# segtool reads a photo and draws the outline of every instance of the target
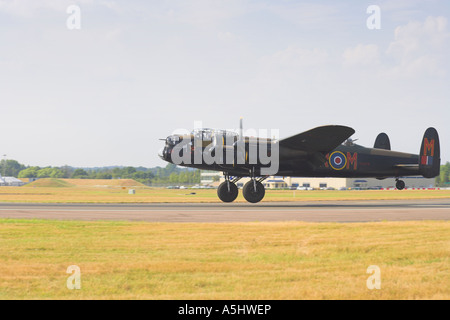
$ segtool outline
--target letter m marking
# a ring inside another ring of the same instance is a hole
[[[346,169],[349,169],[351,164],[353,165],[353,170],[356,170],[357,168],[357,156],[358,154],[356,152],[351,155],[350,152],[347,152],[347,164]]]
[[[429,142],[427,138],[424,138],[424,146],[423,155],[427,155],[434,156],[434,150],[435,140],[433,139],[430,141]]]

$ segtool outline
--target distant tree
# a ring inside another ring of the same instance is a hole
[[[439,185],[444,186],[444,185],[449,183],[450,181],[450,162],[445,163],[447,164],[441,166],[440,174],[438,178],[436,180]]]
[[[88,173],[83,169],[77,169],[73,172],[72,177],[74,179],[84,179],[88,178]]]
[[[164,169],[165,173],[165,174],[170,176],[173,173],[177,171],[177,166],[175,165],[176,164],[168,163]]]
[[[125,177],[130,178],[136,171],[137,170],[133,167],[127,167],[122,169],[122,173]]]
[[[60,169],[63,174],[63,178],[70,178],[72,175],[74,171],[75,170],[71,167],[67,165],[64,166],[60,168]]]
[[[6,160],[4,159],[0,161],[0,174],[4,176],[9,176],[18,177],[19,172],[27,168],[22,164],[15,160]]]
[[[179,179],[178,180],[178,175],[174,172],[172,172],[169,177],[169,182],[172,183],[178,183]]]
[[[48,168],[44,168],[37,171],[37,178],[63,178],[64,174],[64,173],[58,168],[46,167]]]
[[[119,178],[123,178],[121,177],[122,173],[121,168],[116,167],[116,169],[115,167],[112,171],[112,177],[116,179]]]
[[[152,179],[154,178],[153,174],[151,172],[137,171],[130,177],[135,180],[144,184],[150,185],[152,183]]]
[[[112,179],[112,174],[107,172],[98,172],[97,174],[96,172],[95,179]]]
[[[57,168],[52,168],[52,170],[50,174],[50,177],[53,178],[64,178],[64,173],[61,169]]]
[[[37,174],[37,178],[46,178],[50,177],[50,174],[52,171],[53,170],[49,167],[45,168],[43,168],[38,171]]]
[[[34,167],[29,167],[19,172],[21,173],[18,174],[18,178],[37,178],[38,176],[38,172],[41,168],[36,166]]]
[[[62,167],[45,167],[47,168],[33,167],[23,168],[19,173],[18,177],[23,178],[60,178],[103,179],[133,179],[146,185],[150,185],[187,184],[198,184],[200,181],[200,171],[195,169],[182,168],[172,164],[167,164],[164,168],[160,167],[151,168],[139,167],[106,167],[81,169],[76,169],[66,165]]]

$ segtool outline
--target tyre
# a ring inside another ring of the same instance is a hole
[[[396,188],[399,190],[403,190],[405,187],[405,182],[402,180],[398,180],[396,183]]]
[[[219,185],[219,186],[217,190],[217,193],[220,200],[224,202],[232,202],[237,198],[238,194],[238,190],[237,186],[233,183],[229,181],[229,189],[228,186],[228,182],[224,182]]]
[[[251,180],[244,185],[243,190],[243,195],[246,200],[251,203],[257,203],[261,201],[264,198],[265,194],[265,189],[261,182],[256,181],[254,184],[254,182]],[[256,191],[255,188],[255,183],[256,183]]]

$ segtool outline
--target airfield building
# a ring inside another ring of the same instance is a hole
[[[205,170],[206,171],[201,171],[200,176],[201,174],[201,182],[200,180],[201,185],[206,186],[213,186],[217,187],[220,183],[219,180],[223,179],[223,174],[220,172],[213,171],[209,171]]]
[[[14,177],[2,177],[0,174],[0,186],[21,186],[25,184],[24,182]]]
[[[395,189],[395,178],[389,178],[381,180],[373,178],[322,178],[300,177],[277,177],[273,176],[266,179],[263,183],[265,187],[269,189],[286,188],[313,189],[334,189],[338,190],[351,189]],[[421,176],[417,177],[404,177],[400,178],[405,182],[407,189],[420,188],[435,188],[435,178],[425,178]],[[251,178],[243,178],[237,182],[237,187],[241,187]],[[226,181],[221,177],[220,182]]]

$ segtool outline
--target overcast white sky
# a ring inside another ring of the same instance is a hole
[[[427,127],[434,126],[440,134],[443,162],[450,161],[450,1],[417,1],[413,0],[365,1],[185,0],[172,1],[47,0],[0,0],[0,154],[28,165],[51,166],[69,165],[86,167],[112,165],[147,166],[166,165],[156,156],[163,143],[157,138],[164,138],[177,128],[191,129],[196,121],[201,121],[205,127],[237,128],[242,115],[245,128],[280,129],[280,137],[286,137],[321,125],[338,124],[353,127],[359,144],[372,147],[377,134],[382,131],[389,134],[393,150],[418,153],[422,136]],[[381,9],[381,30],[369,30],[366,25],[368,5],[378,5]],[[68,6],[74,4],[81,8],[81,30],[69,30],[66,25]]]

